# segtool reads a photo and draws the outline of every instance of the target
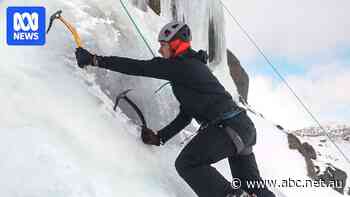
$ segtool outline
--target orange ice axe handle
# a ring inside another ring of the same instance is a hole
[[[54,20],[59,19],[69,30],[72,34],[75,42],[77,45],[77,47],[82,47],[82,45],[80,37],[74,26],[73,26],[66,20],[61,16],[62,12],[62,10],[59,10],[52,15],[51,14],[49,26],[46,33],[48,34],[52,26]]]

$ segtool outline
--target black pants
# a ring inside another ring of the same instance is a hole
[[[227,133],[225,133],[223,129],[215,126],[211,126],[206,129],[198,133],[184,148],[176,160],[175,166],[178,173],[187,183],[199,197],[226,197],[227,194],[232,192],[231,182],[225,179],[211,164],[215,163],[225,158],[229,158],[229,160],[232,176],[242,179],[242,189],[249,191],[244,184],[243,185],[243,180],[250,179],[257,180],[261,179],[259,173],[253,152],[248,155],[237,155],[235,146]],[[260,197],[275,196],[271,192],[266,189],[260,191],[250,191],[251,192],[255,192]]]

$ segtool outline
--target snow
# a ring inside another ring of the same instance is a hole
[[[99,73],[93,67],[82,70],[77,67],[74,57],[74,44],[70,35],[62,25],[56,21],[53,28],[47,38],[47,44],[42,47],[11,47],[1,43],[0,48],[1,60],[0,71],[0,131],[1,135],[0,142],[0,192],[1,196],[33,196],[37,197],[56,196],[92,197],[99,196],[109,197],[134,195],[155,197],[196,196],[177,174],[174,167],[174,160],[183,147],[179,143],[181,138],[175,139],[164,146],[158,147],[144,145],[139,138],[139,128],[119,108],[116,113],[112,110],[113,104],[107,88],[101,85],[102,78],[107,77],[107,85],[111,86],[118,80],[123,83],[117,88],[136,87],[139,91],[135,91],[132,97],[141,103],[142,110],[146,109],[146,118],[156,113],[159,123],[154,123],[157,119],[150,119],[149,123],[159,127],[169,121],[176,113],[176,102],[170,99],[171,95],[169,88],[162,90],[163,93],[154,100],[141,98],[151,98],[152,90],[164,81],[135,78],[113,73]],[[10,5],[45,5],[48,14],[60,9],[64,9],[64,16],[76,25],[85,46],[96,53],[107,55],[115,54],[139,58],[150,58],[151,54],[146,49],[117,1],[78,0],[73,1],[54,0],[50,1],[18,0],[16,2],[2,1],[0,7],[2,13],[6,13],[5,8]],[[270,179],[280,179],[288,177],[307,180],[304,160],[299,153],[288,149],[286,136],[266,122],[251,115],[258,129],[258,141],[255,152],[263,177]],[[146,13],[133,9],[130,3],[128,6],[142,28],[152,48],[156,51],[155,35],[166,19],[157,16],[150,10]],[[335,197],[340,195],[330,189],[308,188],[301,190],[294,188],[277,188],[273,190],[281,196],[330,196]],[[236,91],[223,61],[216,68],[215,73],[234,96]],[[231,178],[225,160],[216,164],[229,180]],[[197,40],[195,45],[205,47],[208,41]],[[202,24],[205,19],[192,19],[192,24]],[[5,27],[5,21],[0,17],[0,27]],[[0,28],[0,35],[5,35],[4,28]],[[148,18],[143,24],[142,18]],[[123,49],[128,46],[128,51]]]

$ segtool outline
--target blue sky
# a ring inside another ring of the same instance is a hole
[[[338,52],[337,54],[329,57],[321,56],[315,56],[307,58],[292,59],[292,58],[269,55],[269,58],[277,69],[287,80],[289,84],[309,107],[316,117],[320,119],[323,124],[337,122],[341,124],[345,123],[350,125],[350,95],[338,101],[330,98],[337,94],[327,88],[322,91],[322,87],[324,83],[333,84],[337,77],[346,71],[350,74],[350,48],[333,49]],[[270,94],[279,94],[282,101],[285,98],[287,93],[290,98],[293,97],[267,62],[261,57],[257,56],[256,58],[252,58],[246,62],[241,62],[244,67],[249,74],[251,79],[258,76],[267,80],[271,81],[269,91],[263,92],[259,92],[259,95]],[[300,121],[302,124],[296,124],[298,128],[315,124],[310,118],[305,116],[306,112],[302,109],[300,104],[294,99],[285,99],[289,102],[294,102],[294,107],[299,108],[298,112],[294,114],[295,118],[298,118],[300,114],[303,114],[303,118],[309,121]],[[281,110],[266,111],[264,112],[274,117],[278,114],[288,114],[286,119],[281,121],[283,124],[289,117],[292,118],[293,114],[289,114],[289,110],[279,109]],[[297,81],[303,80],[304,86],[309,86],[308,91],[316,91],[315,96],[303,92],[303,87]],[[341,84],[344,92],[348,92],[348,86],[350,83],[350,75],[347,74],[349,80]],[[331,106],[323,109],[315,103],[319,102],[324,104],[327,100],[332,100],[333,102],[326,103]],[[324,65],[329,65],[326,70],[334,68],[332,72],[321,72],[318,74],[310,74],[326,68]],[[250,97],[257,106],[263,105],[255,100],[259,99]],[[254,79],[251,82],[250,86],[253,86],[250,91],[254,90]],[[274,103],[271,101],[269,109],[274,108]],[[288,125],[290,128],[294,128],[294,125]],[[328,77],[332,79],[321,79]],[[321,65],[319,70],[317,65]],[[267,101],[263,104],[266,105]]]
[[[325,64],[329,64],[335,61],[342,62],[350,62],[350,45],[347,47],[340,47],[334,49],[334,54],[317,54],[313,56],[301,58],[295,58],[293,59],[287,56],[274,56],[274,54],[267,54],[268,58],[277,69],[283,76],[293,75],[297,75],[301,76],[306,74],[309,65]],[[245,67],[248,72],[255,75],[259,75],[274,76],[278,79],[275,73],[269,64],[265,60],[262,56],[258,54],[255,58],[251,58],[245,61],[241,62]]]
[[[277,68],[280,73],[284,75],[301,75],[305,73],[305,63],[302,62],[289,60],[287,57],[282,57],[272,56],[268,58],[272,61],[273,65]],[[246,67],[247,72],[254,74],[266,75],[270,76],[271,75],[275,75],[274,71],[273,70],[269,64],[261,57],[256,57],[258,58],[254,58],[247,62],[242,62],[242,64],[245,64],[245,69]]]

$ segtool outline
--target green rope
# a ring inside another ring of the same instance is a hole
[[[127,14],[129,18],[132,22],[137,31],[143,40],[150,52],[152,53],[153,57],[156,57],[153,51],[147,41],[138,27],[135,21],[130,14],[126,6],[125,5],[122,0],[120,0],[120,2],[122,6]],[[171,83],[169,82],[166,83],[160,86],[161,87],[157,89],[154,93],[154,95],[158,93],[163,87]]]
[[[147,41],[141,32],[134,20],[130,14],[128,10],[122,0],[120,0],[120,2],[122,6],[127,14],[129,18],[132,22],[137,31],[143,40],[150,52],[152,53],[153,57],[155,57],[155,55]]]

